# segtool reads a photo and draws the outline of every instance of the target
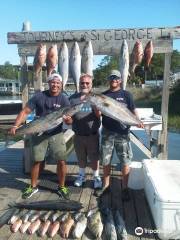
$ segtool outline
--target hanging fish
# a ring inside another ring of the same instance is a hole
[[[120,63],[119,65],[122,79],[123,85],[123,89],[126,89],[126,85],[129,73],[129,56],[128,45],[126,40],[123,40],[123,41],[120,52]]]
[[[58,53],[57,46],[58,45],[54,44],[48,49],[46,61],[47,72],[47,76],[51,75],[52,71],[55,69],[58,62]]]
[[[37,49],[35,55],[33,64],[34,68],[35,76],[38,76],[41,71],[44,64],[45,64],[46,58],[46,45],[44,44],[40,44]]]
[[[65,88],[65,86],[68,80],[69,68],[69,57],[68,48],[65,42],[63,42],[61,46],[59,51],[58,64],[58,71],[61,76],[62,76],[63,84],[63,91]]]
[[[153,56],[154,50],[152,40],[150,40],[147,44],[144,51],[144,59],[145,67],[148,68],[151,62]]]
[[[144,53],[143,51],[143,47],[141,41],[138,40],[138,42],[137,40],[132,51],[130,63],[130,72],[133,73],[134,73],[136,66],[140,64],[142,61]]]
[[[79,92],[79,82],[81,71],[81,58],[79,46],[77,42],[75,42],[71,50],[70,59],[70,69],[71,75],[75,84],[76,88],[76,91]]]
[[[82,55],[81,66],[82,72],[90,75],[93,76],[93,50],[92,46],[91,41],[88,41],[85,46],[83,50]]]

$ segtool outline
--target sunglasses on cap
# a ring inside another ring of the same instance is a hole
[[[115,75],[112,75],[108,77],[108,80],[111,80],[109,81],[114,80],[120,80],[120,77],[119,77]]]

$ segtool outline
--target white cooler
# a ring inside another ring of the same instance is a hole
[[[145,192],[152,214],[156,227],[156,231],[161,239],[180,239],[180,160],[160,160],[149,159],[143,160],[143,164],[144,186]]]

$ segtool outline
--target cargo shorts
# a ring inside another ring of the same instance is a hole
[[[125,165],[130,165],[133,155],[131,146],[130,141],[129,135],[123,135],[116,133],[110,131],[104,128],[102,130],[101,149],[101,157],[102,165],[105,166],[111,164],[112,159],[114,150],[116,150],[116,153],[122,167]]]
[[[78,160],[78,161],[82,161],[81,160],[87,163],[88,158],[90,162],[96,161],[99,160],[100,156],[99,149],[99,133],[97,132],[98,133],[87,136],[83,136],[77,135],[75,133],[74,140],[74,146],[75,150]]]
[[[59,133],[54,135],[42,134],[41,136],[33,135],[31,139],[32,148],[33,158],[34,162],[39,162],[44,161],[48,149],[48,153],[53,160],[56,161],[61,160],[65,160],[67,159],[66,152],[66,144],[65,142],[63,133]]]

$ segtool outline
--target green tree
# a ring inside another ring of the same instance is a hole
[[[3,64],[5,65],[1,65],[0,68],[0,77],[7,79],[18,79],[18,71],[17,67],[16,67],[9,63],[11,62],[7,61]]]

